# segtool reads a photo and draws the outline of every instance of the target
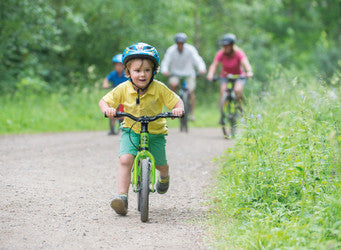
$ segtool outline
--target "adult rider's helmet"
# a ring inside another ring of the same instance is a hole
[[[236,36],[234,34],[230,33],[229,33],[227,34],[226,34],[222,37],[221,42],[220,42],[223,47],[223,45],[227,45],[234,44],[236,41]]]
[[[118,54],[116,55],[112,58],[112,62],[115,63],[122,63],[122,54]]]
[[[184,33],[177,33],[174,38],[175,42],[185,43],[187,40],[187,35]]]
[[[158,68],[160,59],[157,50],[152,46],[148,44],[141,42],[132,45],[126,48],[123,53],[123,65],[126,66],[126,65],[129,60],[137,58],[148,59],[152,60],[154,64],[153,75],[156,74],[157,68]]]

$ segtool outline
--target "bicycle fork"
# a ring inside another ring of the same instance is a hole
[[[141,168],[139,163],[144,159],[149,158],[150,162],[149,174],[150,186],[150,190],[151,192],[155,192],[155,159],[152,154],[148,151],[149,140],[149,136],[148,132],[141,132],[140,146],[140,150],[134,160],[132,176],[132,185],[134,192],[138,192],[140,191],[139,182],[141,179]]]

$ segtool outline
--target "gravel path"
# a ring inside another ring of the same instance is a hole
[[[210,177],[216,167],[210,160],[220,155],[232,142],[223,139],[219,128],[206,128],[204,129],[191,129],[188,134],[179,133],[177,129],[170,130],[167,147],[171,178],[170,190],[165,195],[151,194],[150,201],[149,223],[142,223],[136,208],[136,194],[130,191],[129,196],[129,211],[126,217],[116,215],[109,205],[111,197],[117,190],[116,174],[118,166],[117,152],[119,147],[119,136],[107,136],[106,132],[88,132],[24,135],[0,135],[0,249],[141,249],[207,249],[202,239],[205,232],[200,223],[206,211],[204,203],[206,198],[204,193],[210,182]]]

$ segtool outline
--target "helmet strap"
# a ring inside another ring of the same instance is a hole
[[[154,79],[154,74],[153,74],[149,82],[145,88],[141,88],[136,85],[132,80],[130,76],[129,80],[133,83],[132,84],[138,89],[136,90],[137,92],[136,105],[139,105],[140,103],[140,92],[142,92],[146,90],[152,82]]]

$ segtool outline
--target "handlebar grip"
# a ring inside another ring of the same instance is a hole
[[[123,115],[124,117],[123,112],[117,111],[115,117],[123,117]]]
[[[123,117],[123,115],[124,117],[123,112],[117,111],[115,117]],[[106,113],[106,110],[104,113],[104,117],[107,118],[108,118],[108,117]]]
[[[168,112],[167,117],[172,118],[179,118],[183,116],[184,116],[185,112],[186,111],[183,111],[182,116],[177,115],[173,115],[172,112]]]
[[[171,118],[179,118],[180,116],[172,114],[172,112],[166,112],[168,113],[167,116]],[[183,111],[182,115],[186,114],[185,113],[185,111]]]

